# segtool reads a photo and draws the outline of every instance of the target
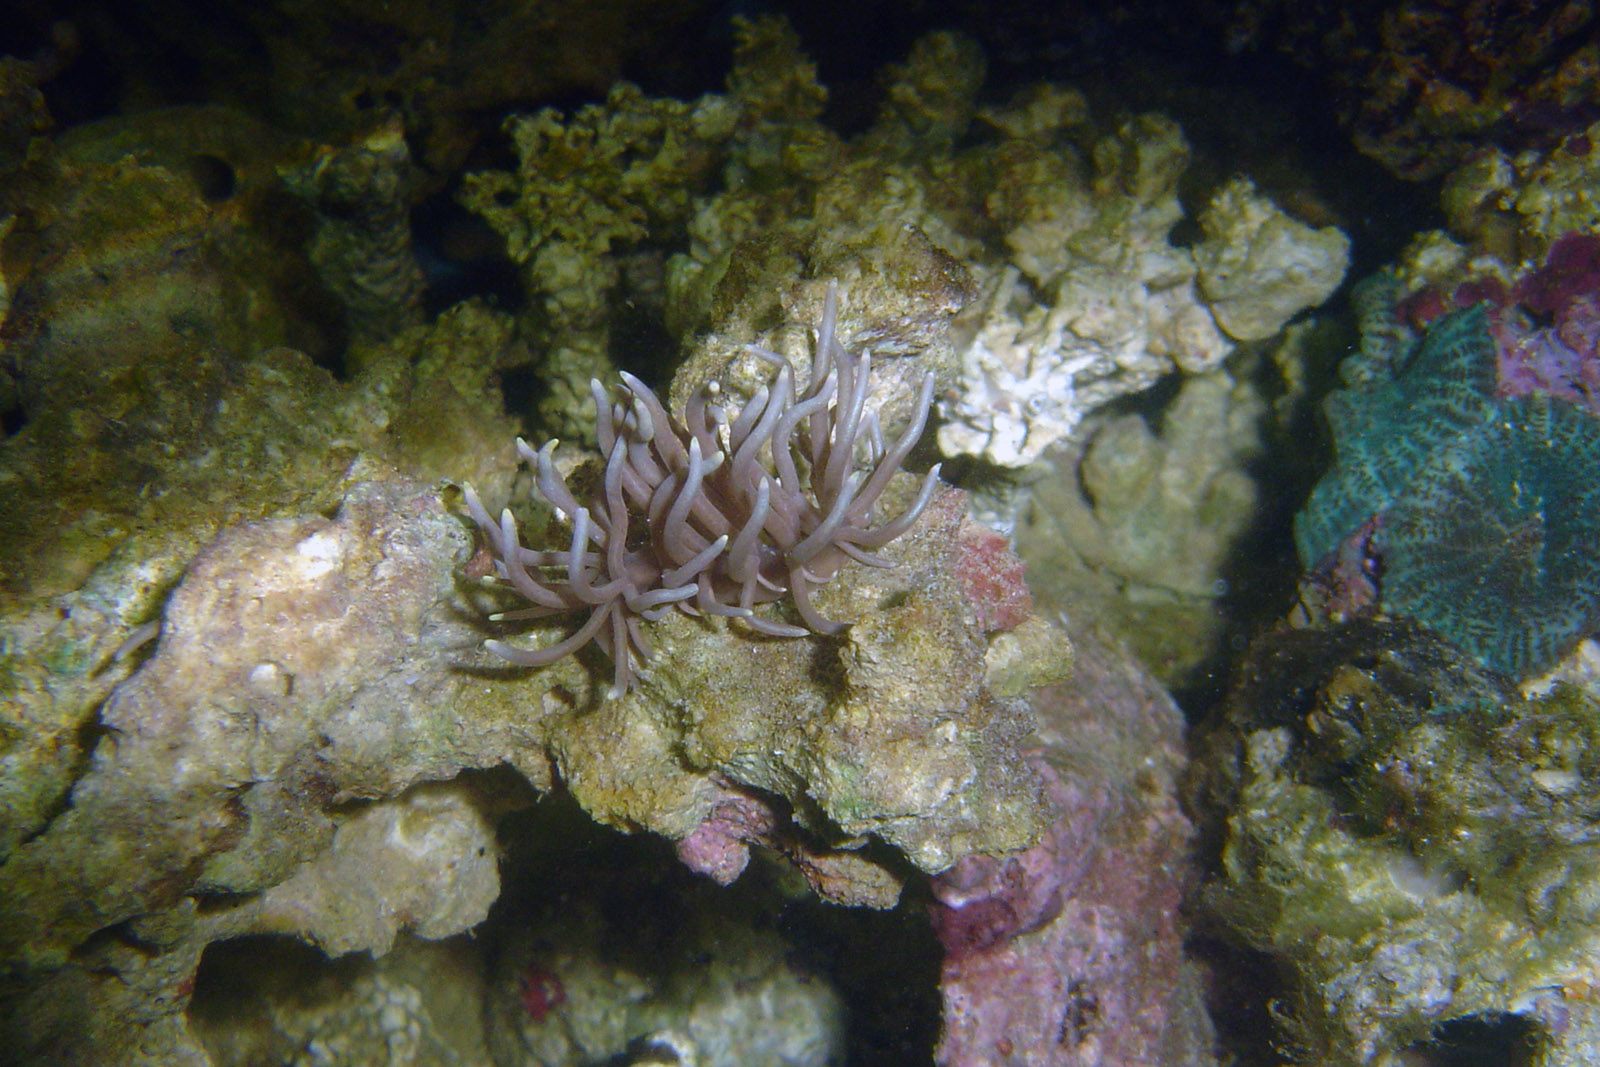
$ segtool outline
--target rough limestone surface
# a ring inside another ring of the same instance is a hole
[[[151,531],[186,520],[188,534],[131,538],[62,603],[102,606],[65,620],[41,601],[10,617],[14,679],[33,680],[10,709],[47,716],[53,735],[15,729],[7,758],[59,768],[52,799],[38,799],[0,869],[3,1036],[37,1061],[204,1064],[205,1056],[184,1014],[202,952],[215,940],[280,933],[338,951],[383,952],[404,933],[434,938],[473,926],[497,894],[491,794],[475,773],[508,764],[537,790],[561,783],[599,820],[676,839],[689,837],[731,788],[757,789],[783,810],[784,849],[820,893],[841,902],[887,906],[904,877],[900,864],[863,846],[883,841],[929,872],[976,853],[1031,845],[1043,824],[1038,781],[1020,755],[1034,720],[1020,694],[1026,683],[1060,677],[1071,663],[1069,646],[1040,623],[1029,623],[1014,592],[962,581],[957,555],[982,540],[965,535],[965,496],[953,489],[937,496],[916,529],[885,551],[892,568],[850,567],[818,598],[818,609],[853,624],[839,639],[772,640],[681,616],[657,626],[655,672],[632,695],[604,700],[606,666],[581,655],[543,671],[521,670],[481,649],[496,598],[467,578],[483,571],[450,490],[401,472],[380,456],[419,472],[477,446],[485,426],[460,397],[491,371],[505,335],[493,317],[449,314],[342,387],[283,349],[245,365],[252,399],[230,397],[225,416],[168,439],[178,453],[261,456],[233,479],[247,495],[208,505],[215,491],[193,467],[169,483],[192,491],[140,505]],[[278,455],[266,444],[281,421],[310,441],[334,440],[334,466],[262,518],[236,512],[311,457]],[[514,480],[510,447],[461,457],[461,471],[503,498]],[[1010,648],[1042,626],[1044,661]],[[906,473],[884,504],[903,507],[918,479]],[[140,621],[156,622],[113,655]]]
[[[543,367],[548,393],[539,405],[543,424],[561,436],[584,439],[593,431],[581,414],[591,377],[610,378],[610,304],[623,273],[612,249],[623,249],[652,234],[659,240],[683,224],[691,205],[691,191],[715,165],[738,116],[722,98],[711,94],[692,104],[668,98],[647,98],[636,86],[619,81],[601,103],[585,105],[568,117],[554,107],[510,118],[505,125],[519,162],[513,171],[484,171],[466,177],[461,200],[503,236],[509,257],[522,268],[531,311],[525,326],[536,349],[548,353]]]
[[[1168,239],[1184,213],[1177,194],[1190,152],[1177,123],[1156,113],[1096,125],[1082,94],[1060,86],[1033,86],[999,109],[976,108],[984,61],[972,42],[951,33],[930,34],[886,74],[886,101],[873,126],[847,141],[820,123],[825,92],[793,33],[777,19],[742,24],[724,104],[741,118],[715,150],[725,154],[725,186],[697,199],[686,225],[689,247],[666,262],[666,319],[674,332],[690,335],[731,321],[727,312],[764,290],[778,292],[798,272],[812,278],[837,278],[848,291],[861,279],[889,290],[948,289],[954,263],[983,301],[952,338],[938,338],[927,362],[941,367],[940,446],[949,455],[974,455],[1003,466],[1024,466],[1110,401],[1147,389],[1167,373],[1212,370],[1233,349],[1196,286],[1196,257]],[[911,353],[928,341],[887,318],[863,342],[891,354]],[[1258,246],[1252,284],[1286,264],[1260,260],[1283,254],[1279,225]],[[651,235],[676,241],[676,214]],[[751,324],[765,328],[776,314],[769,304]],[[1279,278],[1277,288],[1304,292]],[[960,147],[975,132],[975,147]]]
[[[285,187],[308,203],[317,215],[318,229],[307,250],[322,279],[345,309],[352,350],[389,340],[404,328],[422,323],[423,274],[411,246],[408,193],[411,159],[399,115],[394,115],[361,132],[350,143],[321,147],[310,161],[285,174]]]
[[[1136,412],[1100,421],[1084,442],[1039,465],[1045,473],[1032,484],[1027,504],[1015,526],[1016,549],[1033,567],[1032,584],[1042,603],[1084,625],[1097,624],[1117,633],[1163,681],[1174,682],[1214,653],[1225,620],[1220,600],[1227,591],[1226,572],[1257,511],[1260,493],[1248,465],[1263,453],[1267,406],[1254,386],[1220,370],[1187,378],[1157,426]]]
[[[793,943],[729,907],[712,889],[637,916],[625,937],[618,937],[608,911],[639,907],[635,898],[573,900],[509,933],[489,981],[485,1020],[486,1037],[496,1064],[506,1067],[558,1067],[578,1063],[671,1063],[729,1067],[760,1063],[824,1067],[841,1061],[845,1036],[846,1005],[825,977],[807,968]],[[644,1050],[655,1050],[656,1059],[644,1059]]]
[[[690,396],[711,388],[734,410],[774,377],[773,363],[750,352],[751,345],[789,360],[799,383],[809,381],[815,330],[830,284],[837,284],[839,341],[850,351],[867,353],[873,366],[866,410],[876,412],[887,439],[909,420],[925,374],[934,373],[937,385],[954,381],[956,358],[951,322],[970,301],[973,282],[965,267],[918,235],[902,233],[869,249],[827,249],[823,238],[813,251],[835,256],[836,277],[797,280],[743,249],[733,258],[721,296],[722,314],[715,329],[698,338],[673,378],[667,396],[673,411],[682,412]]]
[[[794,32],[782,19],[766,18],[747,23],[736,20],[735,66],[728,79],[728,98],[741,116],[728,145],[724,187],[698,199],[688,224],[689,248],[672,256],[667,265],[667,318],[675,332],[687,333],[725,318],[717,306],[768,274],[783,282],[800,267],[815,277],[835,276],[848,287],[850,261],[874,261],[874,251],[912,240],[931,246],[948,258],[970,258],[982,245],[972,234],[975,221],[958,208],[962,179],[949,168],[953,142],[965,132],[983,74],[982,54],[971,41],[950,32],[936,32],[918,41],[906,61],[885,71],[885,101],[873,126],[849,141],[821,122],[828,94]],[[919,279],[907,263],[899,279],[903,284]],[[920,279],[938,286],[937,271]]]
[[[182,108],[84,135],[38,210],[7,255],[38,254],[7,312],[6,401],[25,417],[0,447],[0,693],[0,1045],[27,1062],[206,1065],[209,1055],[187,1010],[208,946],[270,934],[356,954],[473,928],[498,892],[493,824],[507,776],[529,795],[562,786],[601,821],[685,841],[734,798],[759,795],[777,820],[768,836],[828,900],[887,907],[911,870],[940,871],[970,855],[1030,847],[1046,826],[1046,801],[1023,747],[1035,724],[1026,691],[1068,673],[1071,642],[1025,609],[1015,567],[969,525],[960,492],[940,493],[915,531],[884,550],[891,568],[848,567],[817,600],[818,610],[851,625],[840,637],[775,640],[677,615],[654,628],[655,669],[628,698],[605,700],[606,666],[587,653],[540,671],[512,668],[483,650],[489,611],[508,606],[475,581],[488,568],[445,476],[471,480],[493,504],[524,500],[497,374],[529,363],[508,316],[470,301],[412,327],[409,309],[345,364],[335,346],[344,307],[299,307],[283,272],[314,278],[301,249],[279,257],[253,208],[282,199],[274,157],[192,138],[227,126]],[[793,181],[750,184],[769,207],[710,251],[698,323],[736,346],[788,330],[784,352],[801,353],[825,279],[837,275],[853,297],[851,343],[873,348],[886,425],[897,421],[924,365],[953,367],[950,318],[971,295],[971,278],[949,249],[975,249],[937,178],[969,115],[981,68],[968,44],[942,37],[915,53],[879,129],[846,168],[830,167],[840,140],[821,131],[815,94],[750,115],[733,167]],[[592,173],[593,211],[621,218],[616,242],[596,251],[545,235],[529,245],[575,323],[592,310],[629,242],[663,238],[629,207],[684,187],[616,192],[615,172]],[[413,1000],[398,984],[359,984],[356,1002],[288,1031],[306,1038],[346,1031],[410,1041]],[[759,109],[765,90],[815,86],[770,28],[749,40],[740,105]],[[668,171],[681,159],[664,107],[623,94],[594,124],[633,117]],[[786,231],[776,221],[797,173],[813,176],[817,222]],[[213,202],[191,157],[211,150],[240,172],[238,196]],[[1104,169],[1142,183],[1142,168],[1112,145]],[[776,163],[761,153],[775,127],[800,134]],[[537,156],[576,127],[527,128]],[[176,123],[168,159],[133,151]],[[679,196],[661,210],[675,228],[703,205]],[[885,508],[904,505],[918,481],[909,473],[885,495]],[[786,77],[754,78],[762,56],[779,58]],[[510,639],[546,640],[559,619]]]
[[[1100,136],[1087,153],[1056,155],[1050,147],[1082,120],[1076,109],[1060,108],[1056,120],[1061,128],[1026,122],[988,201],[988,215],[1005,227],[1009,263],[979,272],[986,303],[975,339],[964,354],[961,386],[941,402],[940,447],[948,454],[972,454],[1003,467],[1027,466],[1050,445],[1071,435],[1086,415],[1118,397],[1142,391],[1173,370],[1193,373],[1216,367],[1232,348],[1195,289],[1196,267],[1192,254],[1168,243],[1168,231],[1183,217],[1176,190],[1188,162],[1188,146],[1175,122],[1156,114],[1141,115]]]
[[[1249,341],[1273,337],[1294,314],[1325,302],[1342,282],[1350,261],[1350,239],[1332,225],[1316,229],[1290,217],[1256,189],[1247,178],[1234,177],[1216,193],[1199,220],[1205,238],[1194,249],[1200,290],[1220,327],[1236,340]]]
[[[1430,634],[1401,622],[1358,622],[1276,634],[1262,642],[1246,663],[1225,724],[1210,738],[1207,772],[1228,815],[1220,873],[1207,902],[1246,944],[1270,957],[1283,979],[1280,1043],[1300,1062],[1345,1067],[1411,1064],[1450,1028],[1492,1021],[1501,1034],[1516,1034],[1522,1062],[1541,1067],[1591,1064],[1600,1050],[1600,1024],[1592,1005],[1593,960],[1600,949],[1600,914],[1592,889],[1600,861],[1591,830],[1596,811],[1594,777],[1600,745],[1600,705],[1593,691],[1567,683],[1526,699]]]
[[[1600,231],[1600,199],[1595,190],[1595,174],[1600,171],[1600,122],[1561,140],[1549,149],[1511,154],[1495,146],[1486,146],[1455,169],[1446,179],[1440,198],[1451,232],[1471,245],[1474,251],[1496,256],[1507,263],[1539,260],[1564,233]]]
[[[1446,177],[1439,200],[1449,228],[1416,233],[1390,269],[1399,292],[1393,298],[1396,303],[1428,290],[1448,294],[1464,284],[1479,287],[1476,297],[1499,301],[1515,286],[1519,277],[1545,259],[1555,244],[1567,235],[1600,233],[1600,199],[1595,190],[1595,175],[1600,172],[1600,123],[1583,132],[1570,135],[1548,150],[1511,154],[1491,146],[1476,152]]]
[[[441,939],[478,924],[499,894],[498,850],[491,821],[471,789],[461,784],[432,782],[412,788],[395,800],[373,804],[337,826],[328,848],[300,866],[288,879],[272,887],[241,911],[255,931],[290,934],[337,956],[359,951],[380,955],[387,953],[403,928],[424,939]]]
[[[219,944],[208,951],[187,1018],[214,1065],[274,1064],[289,1067],[490,1067],[482,1031],[485,966],[483,945],[466,936],[431,942],[402,935],[393,950],[377,958],[358,953],[331,960],[313,948],[285,938],[250,938]]]
[[[1215,1064],[1214,1037],[1203,1003],[1199,974],[1185,958],[1179,909],[1196,872],[1190,851],[1193,829],[1177,804],[1177,783],[1185,764],[1182,717],[1162,689],[1124,654],[1080,636],[1074,682],[1033,691],[1032,702],[1040,721],[1039,746],[1030,758],[1047,785],[1052,824],[1038,845],[1015,855],[971,857],[933,880],[933,922],[947,953],[943,967],[944,1030],[935,1061],[945,1067],[1007,1062],[1052,1067],[1156,1067]]]
[[[72,789],[70,806],[12,854],[0,873],[0,948],[16,998],[4,1022],[9,1038],[34,1053],[93,1063],[115,1049],[130,1062],[173,1062],[196,1048],[180,1014],[200,951],[212,939],[254,932],[290,932],[339,950],[385,951],[400,927],[440,937],[479,922],[498,893],[492,838],[470,790],[412,785],[454,778],[464,767],[489,767],[508,758],[507,718],[471,712],[470,685],[450,666],[475,637],[473,622],[454,607],[454,581],[438,560],[466,560],[469,538],[432,489],[394,476],[353,486],[334,520],[317,515],[247,523],[227,529],[198,554],[163,611],[161,634],[146,663],[114,690],[99,712],[104,735]],[[124,1047],[130,1011],[148,1020],[143,1046]],[[95,934],[124,923],[139,950]],[[350,801],[396,797],[352,810]]]
[[[507,760],[506,717],[471,713],[474,688],[452,667],[481,637],[450,570],[467,561],[471,542],[434,483],[447,470],[493,483],[493,447],[512,431],[491,376],[517,354],[504,317],[469,301],[372,349],[346,382],[283,342],[296,339],[326,358],[327,311],[284,275],[311,276],[300,252],[275,245],[293,225],[262,225],[264,199],[293,212],[277,187],[280,137],[219,107],[153,111],[80,128],[31,149],[46,182],[17,188],[7,256],[29,317],[7,319],[4,357],[21,417],[0,452],[0,850],[0,1028],[8,1056],[27,1063],[206,1064],[184,1014],[204,949],[216,940],[276,930],[338,948],[384,951],[401,929],[447,934],[477,923],[499,891],[491,839],[475,786],[436,783]],[[194,161],[215,158],[235,175],[230,195],[218,195]],[[481,747],[431,723],[459,714],[480,728]],[[530,759],[526,776],[547,783],[547,761]]]
[[[199,554],[166,604],[155,649],[100,710],[107,733],[72,790],[72,804],[0,867],[0,937],[16,997],[6,1032],[29,1048],[114,1048],[130,1011],[154,1012],[147,1062],[176,1062],[195,1047],[180,1013],[201,950],[210,940],[253,932],[288,932],[336,950],[385,951],[399,928],[434,937],[472,925],[496,894],[492,845],[469,784],[458,794],[422,785],[509,761],[540,789],[553,784],[552,764],[574,796],[604,820],[684,838],[708,815],[717,782],[732,778],[789,798],[814,853],[857,845],[869,834],[897,846],[924,869],[939,870],[967,854],[1027,846],[1040,828],[1039,789],[1019,750],[1033,723],[1025,702],[986,690],[988,638],[951,562],[965,517],[962,494],[947,491],[892,554],[898,565],[832,588],[818,607],[858,623],[844,641],[762,641],[686,619],[659,628],[662,669],[632,697],[598,704],[602,682],[576,659],[540,677],[491,665],[479,648],[481,626],[462,602],[450,565],[467,561],[469,538],[433,490],[396,477],[354,486],[334,519],[313,515],[230,526]],[[844,875],[822,863],[813,882],[839,899],[887,905],[899,887],[873,864]],[[93,940],[100,930],[131,922],[155,955]],[[356,903],[348,890],[364,878],[369,888]],[[352,800],[400,797],[351,810]]]
[[[290,234],[301,220],[278,204],[278,166],[286,162],[290,146],[284,135],[252,116],[219,105],[193,105],[112,116],[32,141],[30,168],[8,180],[4,242],[11,300],[6,327],[6,369],[31,417],[54,406],[83,400],[145,361],[182,347],[214,345],[230,352],[254,352],[266,346],[291,344],[318,356],[329,355],[327,309],[306,295],[302,279],[312,268]],[[202,158],[229,175],[230,195],[220,197],[206,181]]]
[[[147,354],[148,361],[128,376],[113,376],[87,393],[84,410],[122,411],[117,435],[107,439],[102,420],[83,417],[76,403],[35,408],[26,426],[0,446],[0,528],[11,550],[0,567],[0,693],[0,861],[63,806],[69,785],[83,768],[97,710],[113,689],[137,668],[167,599],[197,552],[224,527],[253,518],[332,512],[352,486],[389,462],[361,456],[397,456],[417,477],[432,478],[450,469],[490,485],[506,478],[494,455],[512,429],[487,381],[509,338],[503,317],[466,303],[395,343],[356,380],[342,387],[301,353],[271,348],[245,360],[187,346]],[[60,464],[62,453],[80,456],[77,464]]]
[[[952,565],[966,520],[964,494],[951,490],[936,495],[915,530],[883,550],[894,568],[862,570],[817,595],[817,607],[824,615],[854,622],[848,634],[833,642],[751,640],[736,628],[673,615],[656,628],[657,665],[643,670],[643,683],[623,698],[580,712],[546,696],[547,713],[562,716],[551,746],[564,782],[579,802],[601,821],[624,827],[645,827],[677,841],[690,836],[727,798],[724,782],[789,799],[793,821],[823,846],[845,848],[869,835],[893,844],[923,871],[940,871],[967,854],[1022,848],[1037,836],[1042,811],[1037,781],[1021,758],[1021,744],[1033,726],[1025,700],[998,695],[986,685],[990,640]],[[892,904],[899,886],[880,877],[839,890],[855,903]],[[579,672],[575,664],[552,668],[570,678]]]
[[[334,511],[350,484],[373,473],[359,458],[397,464],[423,480],[448,472],[484,478],[491,445],[513,430],[489,377],[517,350],[503,316],[468,301],[374,352],[360,374],[341,384],[328,369],[332,310],[306,290],[312,267],[288,239],[297,207],[278,187],[286,145],[281,133],[229,108],[196,106],[155,110],[78,126],[30,146],[37,173],[9,189],[5,258],[10,297],[0,359],[8,385],[0,391],[10,432],[0,450],[0,729],[0,861],[61,811],[99,733],[95,716],[110,692],[137,667],[165,602],[196,553],[224,527],[253,519]],[[232,174],[228,196],[207,183],[204,161]]]

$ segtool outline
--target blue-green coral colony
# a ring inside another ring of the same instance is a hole
[[[1381,560],[1381,587],[1384,607],[1432,627],[1497,670],[1520,678],[1546,668],[1600,622],[1600,425],[1589,414],[1560,400],[1540,395],[1498,399],[1495,394],[1496,349],[1482,305],[1442,316],[1397,362],[1394,377],[1337,391],[1324,404],[1337,449],[1337,462],[1312,493],[1294,526],[1298,549],[1304,565],[1315,566],[1369,519],[1379,518],[1373,544]]]
[[[1408,354],[1397,359],[1398,373],[1386,380],[1336,391],[1323,404],[1336,444],[1338,461],[1314,489],[1305,509],[1296,517],[1295,533],[1302,562],[1312,567],[1362,524],[1398,499],[1424,466],[1472,427],[1488,422],[1493,392],[1494,346],[1481,308],[1474,308],[1442,318]],[[1346,363],[1360,363],[1376,376],[1384,360],[1357,356]]]

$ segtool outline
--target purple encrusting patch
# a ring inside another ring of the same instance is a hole
[[[1510,285],[1493,276],[1466,280],[1448,291],[1426,288],[1406,299],[1399,310],[1404,320],[1415,329],[1423,329],[1445,312],[1482,303],[1490,304],[1489,328],[1497,347],[1497,396],[1512,397],[1534,394],[1549,395],[1600,415],[1600,235],[1573,232],[1554,241],[1541,265],[1521,275]]]
[[[493,519],[469,485],[464,491],[468,510],[488,541],[500,579],[533,605],[495,617],[511,621],[586,611],[589,616],[571,634],[551,646],[529,649],[489,640],[487,649],[516,664],[547,665],[594,640],[614,661],[613,696],[633,683],[632,659],[648,660],[651,651],[641,624],[675,608],[690,614],[737,617],[757,633],[793,637],[844,629],[816,612],[811,595],[851,560],[877,566],[888,564],[874,552],[910,529],[937,485],[938,465],[929,472],[915,501],[892,521],[876,522],[875,505],[923,431],[932,396],[933,376],[925,375],[908,427],[886,446],[875,412],[867,411],[871,358],[847,351],[837,338],[837,290],[829,284],[808,384],[797,394],[794,367],[779,354],[752,347],[748,351],[777,368],[776,376],[730,418],[709,390],[692,397],[680,424],[642,381],[623,372],[622,396],[614,402],[598,381],[591,382],[605,475],[586,504],[578,501],[553,463],[554,440],[536,452],[519,439],[518,454],[537,470],[536,494],[573,527],[567,549],[537,550],[522,547],[510,510]],[[789,596],[803,627],[755,615],[753,608]]]
[[[1512,396],[1536,392],[1545,393],[1600,414],[1600,236],[1584,233],[1568,233],[1553,243],[1542,265],[1518,280],[1510,297],[1515,306],[1503,307],[1490,321],[1500,353],[1499,374],[1501,395]]]
[[[1514,309],[1500,309],[1490,317],[1490,330],[1498,348],[1497,394],[1506,397],[1543,393],[1600,414],[1600,298],[1592,297],[1572,303],[1561,321],[1549,326],[1534,326]]]

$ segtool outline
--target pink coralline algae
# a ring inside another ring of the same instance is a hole
[[[946,952],[943,968],[944,1034],[936,1058],[940,1067],[1017,1064],[1033,1067],[1165,1067],[1172,1064],[1201,1067],[1215,1063],[1209,1019],[1202,1005],[1197,975],[1184,958],[1177,914],[1189,876],[1190,826],[1177,805],[1174,782],[1182,762],[1182,718],[1158,685],[1115,653],[1075,636],[1080,658],[1073,683],[1034,691],[1041,749],[1031,759],[1055,811],[1055,821],[1037,846],[1009,856],[971,856],[935,878],[930,918]]]
[[[710,814],[677,844],[677,854],[683,865],[725,887],[734,883],[747,868],[753,847],[767,848],[791,861],[821,898],[849,906],[890,907],[899,899],[900,883],[868,859],[849,849],[832,849],[794,824],[787,806],[723,780]]]
[[[531,964],[518,978],[518,1001],[522,1008],[535,1023],[542,1023],[557,1009],[565,1003],[567,998],[564,986],[558,976],[541,965]]]
[[[766,800],[724,784],[720,796],[708,817],[677,845],[678,857],[689,868],[707,876],[720,885],[732,885],[748,866],[751,845],[772,841],[777,830],[778,817]]]
[[[1450,310],[1486,303],[1490,306],[1489,328],[1497,347],[1497,394],[1503,398],[1542,393],[1600,414],[1600,235],[1570,232],[1553,243],[1542,265],[1525,273],[1510,285],[1495,277],[1468,279],[1447,292],[1429,288],[1412,295],[1398,309],[1405,322],[1419,331]]]
[[[934,895],[939,904],[930,910],[930,919],[949,962],[961,961],[1039,929],[1056,918],[1063,911],[1063,884],[1076,884],[1083,871],[1061,871],[1060,866],[1071,859],[1057,854],[1058,832],[1035,847],[1010,857],[973,856],[961,861],[934,881]]]
[[[975,611],[979,625],[987,632],[1011,630],[1022,623],[1032,611],[1032,597],[1025,583],[1024,564],[1010,549],[1008,541],[1002,534],[973,523],[963,527],[955,563],[957,575],[963,590]]]
[[[1363,523],[1356,531],[1340,542],[1338,549],[1325,564],[1312,572],[1304,592],[1310,597],[1318,615],[1337,620],[1342,620],[1376,613],[1380,599],[1378,580],[1381,565],[1373,540],[1379,525],[1377,517]]]
[[[1540,391],[1600,414],[1600,236],[1574,233],[1563,236],[1551,247],[1543,266],[1519,279],[1512,297],[1529,315],[1520,315],[1508,307],[1490,321],[1500,352],[1500,392],[1507,397]]]

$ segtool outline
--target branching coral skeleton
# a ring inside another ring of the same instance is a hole
[[[470,486],[465,487],[466,507],[489,543],[500,579],[532,604],[493,618],[517,621],[588,610],[586,621],[556,644],[532,650],[490,640],[486,648],[513,664],[545,666],[595,640],[614,661],[613,696],[627,690],[634,680],[632,658],[647,661],[652,653],[642,625],[675,608],[689,614],[737,617],[757,633],[787,637],[840,632],[844,625],[821,617],[812,602],[813,592],[851,560],[874,566],[889,565],[874,552],[911,528],[936,488],[939,466],[929,471],[914,502],[892,521],[876,522],[876,504],[923,431],[932,396],[933,375],[925,376],[908,426],[887,446],[875,411],[867,411],[871,357],[848,352],[837,338],[837,291],[830,283],[818,329],[809,383],[797,394],[794,368],[782,355],[752,346],[748,352],[776,367],[776,374],[732,418],[718,401],[715,385],[691,398],[680,425],[645,384],[624,371],[620,399],[613,400],[599,381],[590,382],[605,473],[593,498],[580,504],[555,466],[553,439],[536,452],[519,438],[518,454],[536,470],[536,494],[572,525],[570,544],[563,551],[524,548],[509,509],[494,519]],[[788,594],[803,627],[756,615],[754,609]]]

